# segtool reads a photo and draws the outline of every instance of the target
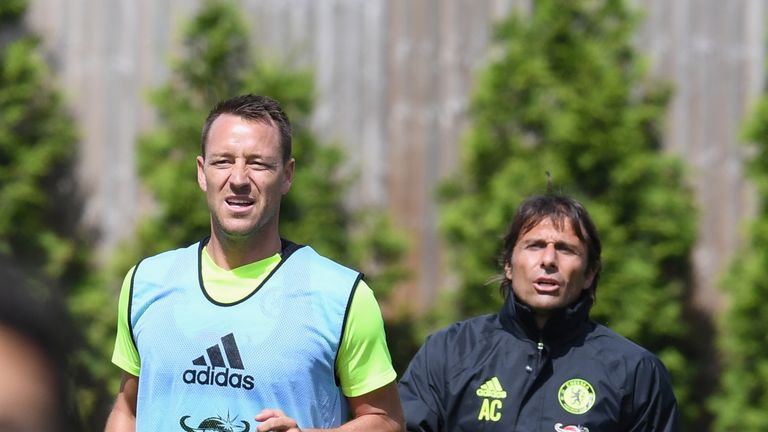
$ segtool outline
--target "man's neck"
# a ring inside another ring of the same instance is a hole
[[[537,327],[540,331],[544,329],[545,326],[551,315],[552,314],[548,312],[544,312],[534,311],[533,314],[534,320]]]
[[[212,233],[210,240],[206,246],[208,254],[214,262],[220,267],[227,270],[231,270],[247,264],[262,260],[270,257],[281,251],[281,240],[277,233],[268,236],[236,238],[229,237]]]

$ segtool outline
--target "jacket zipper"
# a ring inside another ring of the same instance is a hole
[[[537,344],[537,370],[538,372],[541,368],[543,363],[543,358],[544,350],[545,346],[543,341],[541,339]]]

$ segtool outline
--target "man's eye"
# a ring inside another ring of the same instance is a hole
[[[270,168],[270,165],[266,163],[254,161],[254,162],[249,163],[249,166],[254,169],[259,170],[265,170]]]

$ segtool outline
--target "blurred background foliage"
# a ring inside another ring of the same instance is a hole
[[[71,279],[85,260],[77,246],[79,236],[76,227],[78,205],[81,200],[70,201],[76,194],[74,179],[71,173],[76,154],[77,134],[72,118],[66,111],[61,95],[54,85],[55,81],[35,37],[29,34],[17,36],[15,30],[23,12],[22,2],[11,2],[0,5],[0,19],[3,24],[0,36],[0,145],[0,253],[15,256],[40,268],[49,277]]]
[[[103,284],[90,284],[98,273],[93,264],[93,233],[89,233],[78,224],[84,199],[77,187],[75,172],[78,136],[75,122],[70,114],[37,38],[22,27],[21,18],[26,6],[25,0],[0,2],[0,204],[0,252],[24,269],[32,269],[40,275],[30,274],[30,281],[38,277],[57,281],[73,313],[78,315],[80,334],[72,336],[79,344],[69,366],[71,379],[77,386],[78,401],[85,418],[108,407],[113,397],[104,380],[110,369],[101,354],[109,342],[108,335],[112,333],[112,314],[105,309],[113,295]],[[89,423],[89,429],[97,427],[96,423]]]
[[[109,362],[114,337],[117,291],[127,270],[143,256],[193,243],[209,233],[206,203],[195,179],[195,158],[200,152],[200,131],[207,111],[218,100],[246,92],[269,95],[281,101],[294,126],[296,180],[281,212],[282,235],[365,272],[379,300],[385,305],[388,337],[397,371],[401,372],[427,333],[454,320],[496,311],[502,302],[498,290],[500,240],[518,203],[527,195],[546,192],[546,172],[551,172],[555,188],[584,202],[598,225],[604,244],[604,267],[593,317],[660,355],[671,372],[687,430],[764,430],[768,422],[768,347],[761,295],[768,293],[763,274],[768,267],[766,210],[764,203],[749,233],[751,239],[723,282],[732,301],[717,338],[708,320],[689,308],[692,285],[691,251],[695,241],[697,214],[684,163],[661,150],[661,129],[671,90],[666,84],[651,81],[631,41],[639,18],[623,0],[538,0],[528,16],[513,15],[497,26],[488,64],[477,76],[459,171],[440,188],[441,227],[458,285],[441,290],[446,294],[428,315],[416,317],[390,307],[393,289],[408,276],[402,261],[410,243],[380,209],[350,208],[344,202],[355,175],[339,145],[318,140],[309,127],[314,95],[313,74],[265,56],[252,47],[247,24],[231,1],[209,0],[183,29],[183,51],[173,60],[170,80],[149,95],[157,115],[157,126],[138,142],[138,169],[144,187],[153,199],[149,214],[137,224],[135,233],[107,257],[93,248],[96,236],[79,225],[84,197],[75,182],[78,132],[38,42],[21,24],[26,0],[0,1],[0,252],[59,281],[82,332],[82,345],[71,365],[81,411],[89,430],[101,429],[117,388],[120,372]],[[768,124],[768,101],[763,103],[747,128],[746,138],[757,143],[749,172],[763,202],[766,198],[768,175],[765,153]],[[723,356],[722,385],[717,376]]]
[[[719,431],[751,431],[768,430],[768,322],[765,318],[768,314],[768,279],[766,275],[768,271],[768,97],[763,96],[751,117],[747,120],[744,130],[744,141],[749,142],[751,155],[747,164],[748,177],[756,187],[758,205],[755,217],[748,228],[745,241],[723,278],[721,285],[729,296],[729,308],[720,318],[718,345],[722,358],[720,389],[710,401],[710,409],[717,414],[713,429]]]

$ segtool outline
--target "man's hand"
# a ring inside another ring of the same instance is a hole
[[[286,416],[284,412],[278,409],[263,409],[255,418],[255,420],[262,423],[256,429],[257,432],[302,432],[295,420]]]
[[[401,432],[405,430],[402,410],[396,384],[393,382],[381,388],[360,396],[347,398],[353,419],[337,428],[333,429],[301,429],[293,418],[287,417],[284,412],[279,409],[263,409],[254,419],[262,423],[257,427],[256,432],[318,432],[322,431],[355,432]]]
[[[138,377],[132,375],[124,372],[122,380],[121,387],[112,410],[109,416],[106,427],[106,432],[135,432],[136,428],[135,422],[136,418],[137,395],[138,391]]]

